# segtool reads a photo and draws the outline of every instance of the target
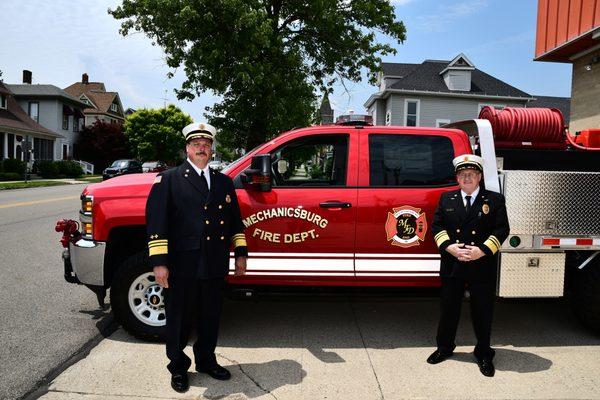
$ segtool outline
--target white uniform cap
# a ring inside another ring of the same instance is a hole
[[[475,169],[481,172],[483,171],[483,161],[482,157],[471,154],[464,154],[453,159],[453,163],[455,172],[465,169]]]
[[[204,138],[213,141],[216,134],[216,128],[211,125],[204,123],[192,123],[183,128],[182,132],[185,138],[186,142],[192,139],[199,138]]]

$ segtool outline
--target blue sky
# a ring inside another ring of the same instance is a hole
[[[0,5],[0,25],[3,33],[0,37],[0,68],[5,83],[21,83],[23,68],[33,71],[33,83],[52,84],[63,88],[81,79],[81,74],[87,72],[91,81],[103,81],[109,91],[118,91],[125,108],[162,107],[166,96],[167,102],[176,104],[197,120],[202,119],[205,107],[219,100],[208,93],[191,102],[177,100],[172,90],[183,82],[181,71],[172,79],[165,78],[168,71],[160,48],[151,46],[151,40],[139,33],[125,38],[118,33],[119,23],[107,14],[107,9],[120,4],[118,0],[73,1],[69,0],[1,0]],[[533,62],[535,39],[537,0],[474,0],[452,1],[416,0],[394,0],[397,18],[405,23],[407,30],[407,39],[403,45],[396,45],[397,55],[385,57],[383,61],[419,63],[427,59],[450,60],[460,53],[464,53],[478,68],[532,95],[570,96],[571,78],[571,64]],[[358,113],[364,112],[363,104],[376,89],[365,81],[358,83],[347,83],[346,89],[338,85],[330,99],[336,115],[351,109]],[[380,41],[389,41],[384,37],[380,37]]]

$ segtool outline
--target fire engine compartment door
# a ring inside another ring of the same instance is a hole
[[[326,279],[330,277],[352,280],[354,276],[354,248],[357,196],[356,182],[357,178],[357,140],[346,134],[316,134],[292,138],[270,151],[272,171],[272,190],[268,192],[237,190],[250,254],[247,267],[247,277],[267,277],[271,280],[302,279]]]
[[[453,142],[450,137],[419,132],[387,132],[380,134],[375,131],[360,137],[360,152],[359,179],[355,271],[357,279],[364,281],[378,281],[380,285],[386,282],[399,284],[403,281],[412,283],[437,282],[440,265],[440,256],[431,231],[433,216],[442,192],[457,188],[452,165],[454,154]]]

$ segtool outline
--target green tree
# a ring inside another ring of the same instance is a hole
[[[122,21],[121,33],[126,36],[132,31],[142,31],[164,50],[168,67],[175,69],[183,66],[186,76],[181,88],[176,91],[179,99],[192,99],[204,92],[211,91],[222,97],[223,101],[208,109],[210,122],[220,129],[220,141],[225,147],[249,149],[281,131],[311,123],[317,90],[328,93],[336,80],[360,81],[363,69],[369,71],[369,80],[374,83],[381,61],[380,56],[397,53],[393,45],[377,42],[376,33],[387,35],[399,43],[405,40],[405,28],[402,22],[395,19],[394,7],[386,0],[139,0],[122,0],[122,4],[108,13]]]
[[[95,173],[99,173],[113,162],[118,159],[131,157],[123,131],[122,125],[118,123],[113,123],[97,120],[91,125],[85,126],[80,132],[75,147],[75,156],[78,158],[94,164]]]
[[[124,125],[124,132],[128,141],[129,147],[134,155],[140,160],[144,161],[149,160],[161,160],[173,164],[177,163],[181,158],[181,154],[185,145],[185,141],[181,131],[187,125],[193,122],[190,116],[181,111],[179,108],[173,105],[169,105],[168,107],[159,109],[140,109],[126,118]]]

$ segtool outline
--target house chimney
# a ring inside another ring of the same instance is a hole
[[[32,72],[28,70],[23,70],[23,83],[28,84],[32,84]]]
[[[82,83],[84,84],[88,84],[89,82],[88,75],[87,73],[83,73],[82,76]]]

